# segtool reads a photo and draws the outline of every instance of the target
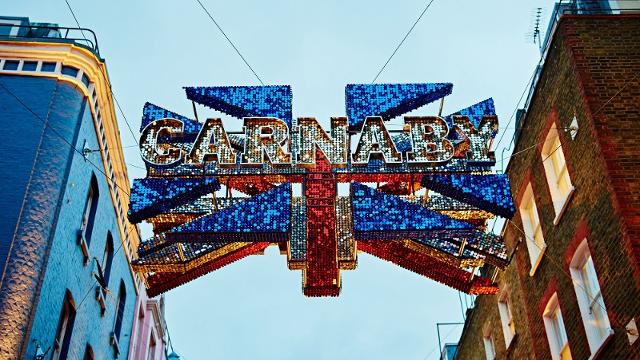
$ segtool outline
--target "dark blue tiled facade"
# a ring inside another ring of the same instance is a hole
[[[72,84],[52,78],[12,75],[0,75],[0,81],[9,91],[0,86],[0,154],[0,192],[0,208],[4,214],[0,225],[0,265],[3,270],[0,282],[0,338],[10,331],[21,333],[23,338],[19,353],[23,358],[33,359],[38,345],[44,350],[51,347],[47,360],[52,353],[61,310],[67,292],[71,294],[76,309],[68,355],[68,359],[82,359],[88,344],[92,347],[95,359],[116,359],[111,337],[116,319],[119,289],[122,285],[127,293],[119,339],[119,359],[127,359],[137,293],[117,226],[117,218],[106,177],[90,164],[95,164],[104,172],[100,151],[89,152],[86,159],[70,147],[69,142],[77,149],[99,149],[97,133],[86,96]],[[109,284],[110,293],[106,297],[106,308],[103,314],[96,298],[96,262],[92,260],[85,265],[84,257],[77,240],[77,234],[82,225],[83,214],[92,176],[96,179],[99,194],[95,220],[88,247],[90,259],[96,258],[102,260],[108,233],[112,235],[116,252],[110,269]],[[0,349],[2,357],[14,350]]]

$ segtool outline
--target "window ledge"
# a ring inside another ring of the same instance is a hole
[[[115,335],[116,334],[112,332],[110,337],[111,341],[111,344],[114,349],[115,354],[115,358],[117,358],[119,355],[120,351],[119,342]]]
[[[506,348],[506,353],[509,354],[513,348],[515,346],[513,346],[516,341],[515,341],[518,335],[518,333],[514,333],[511,338],[511,339],[507,345]]]
[[[587,359],[590,360],[594,360],[598,358],[602,353],[607,344],[613,339],[614,334],[614,330],[610,328],[609,327],[608,332],[608,333],[601,342],[599,346],[597,347],[596,351],[592,353],[592,355]]]
[[[539,266],[547,248],[547,244],[544,244],[542,248],[541,247],[540,252],[537,258],[532,264],[531,271],[530,269],[529,276],[534,276]],[[536,245],[534,244],[534,246],[538,246]]]
[[[83,255],[83,265],[86,266],[88,265],[90,256],[87,241],[86,241],[84,229],[79,229],[77,232],[77,243],[80,247]]]
[[[96,290],[96,299],[99,304],[100,307],[101,317],[104,317],[106,310],[106,301],[105,296],[101,287],[97,285]]]
[[[560,209],[557,213],[554,219],[553,223],[554,225],[558,225],[571,199],[573,194],[575,191],[575,187],[572,185],[567,195],[563,201],[562,205]]]

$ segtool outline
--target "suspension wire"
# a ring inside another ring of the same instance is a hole
[[[381,68],[371,82],[371,83],[375,83],[378,78],[403,44],[408,37],[414,29],[423,16],[427,11],[435,0],[431,0],[426,6],[419,16],[415,21],[411,27],[397,46]]]
[[[531,86],[537,72],[538,68],[539,67],[542,61],[542,57],[536,66],[535,70],[530,78],[527,82],[522,92],[513,112],[512,113],[504,129],[502,130],[506,130],[509,126],[513,120],[518,110],[519,105],[527,91]],[[497,149],[500,144],[502,141],[506,132],[503,132],[495,147]]]
[[[43,119],[36,113],[27,105],[14,93],[6,87],[4,83],[0,80],[0,87],[2,88],[24,107],[26,110],[32,114],[34,118],[35,118],[41,122],[47,127],[73,150],[81,156],[85,157],[83,152],[79,150],[72,144],[54,128],[47,125],[47,122]],[[99,172],[105,176],[106,180],[129,196],[130,196],[130,192],[127,190],[119,186],[116,182],[109,178],[107,174],[98,166],[88,159],[84,159]]]
[[[436,351],[436,350],[441,351],[441,349],[438,349],[436,344],[428,353],[427,353],[423,359],[424,360],[425,360],[432,354]],[[443,339],[445,339],[451,335],[456,328],[455,326],[451,326],[451,330],[446,334],[443,337]]]
[[[195,0],[200,6],[214,24],[239,56],[245,64],[250,70],[257,79],[260,84],[264,86],[263,82],[256,72],[229,37],[207,9],[200,0]]]
[[[67,6],[70,11],[72,16],[78,27],[85,41],[88,41],[84,33],[84,31],[80,25],[80,24],[68,0],[65,0]]]
[[[132,129],[130,124],[119,103],[112,89],[111,84],[109,84],[109,91],[120,113],[124,119],[127,127],[135,143],[138,144],[138,140]],[[85,41],[88,41],[78,20],[73,9],[68,0],[65,0],[68,8],[79,30],[80,30]]]

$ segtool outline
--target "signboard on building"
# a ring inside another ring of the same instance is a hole
[[[507,265],[506,249],[500,237],[483,231],[487,221],[497,215],[510,219],[515,211],[506,175],[491,172],[496,160],[490,148],[499,128],[492,99],[488,99],[449,115],[405,116],[400,129],[389,129],[386,122],[451,94],[453,84],[352,84],[345,88],[346,116],[331,117],[329,130],[324,128],[316,118],[292,116],[292,92],[290,86],[216,87],[185,87],[187,98],[231,117],[225,118],[191,119],[149,103],[145,105],[141,128],[140,150],[147,167],[147,177],[133,182],[129,218],[133,222],[147,221],[154,226],[155,237],[142,243],[132,267],[145,273],[150,294],[160,293],[249,255],[260,253],[270,244],[277,244],[288,261],[289,268],[303,270],[303,293],[309,296],[338,296],[341,287],[340,270],[356,269],[357,253],[363,251],[468,293],[495,293],[498,289],[489,278],[474,276],[474,269],[487,262],[501,268]],[[242,131],[228,131],[229,126]]]

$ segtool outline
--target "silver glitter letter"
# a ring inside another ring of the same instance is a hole
[[[409,164],[430,163],[441,163],[449,161],[454,156],[454,147],[450,141],[446,138],[449,132],[448,124],[441,118],[436,116],[420,117],[406,116],[405,123],[409,125],[410,137],[411,139],[412,151],[407,152],[407,160]]]
[[[202,164],[209,161],[217,161],[221,166],[228,165],[235,165],[236,160],[236,156],[231,147],[229,139],[220,119],[216,118],[209,118],[204,124],[194,143],[191,151],[187,157],[187,163],[192,164]]]
[[[171,138],[174,134],[180,134],[183,130],[183,122],[176,119],[165,118],[153,121],[144,128],[141,135],[139,143],[142,158],[147,162],[156,165],[175,165],[182,160],[182,152],[180,148],[176,147],[165,141],[158,141],[161,136],[167,137]]]
[[[359,142],[355,151],[352,155],[352,165],[367,165],[370,159],[371,154],[381,154],[386,164],[402,164],[402,155],[397,149],[391,137],[387,131],[381,117],[367,117],[364,123]]]
[[[291,154],[286,152],[282,147],[286,144],[288,137],[288,126],[281,120],[276,118],[256,117],[248,117],[244,119],[245,144],[244,151],[242,158],[242,164],[258,166],[264,164],[264,155],[266,154],[269,161],[272,165],[291,165]]]
[[[316,147],[321,150],[331,165],[341,166],[345,166],[347,162],[348,140],[347,132],[348,126],[346,117],[331,117],[331,137],[324,131],[315,118],[298,118],[299,130],[299,165],[314,165],[316,160]]]
[[[468,140],[466,140],[469,146],[469,151],[467,154],[467,159],[476,162],[495,162],[495,154],[490,149],[492,141],[498,130],[498,120],[496,116],[484,116],[479,125],[479,129],[476,128],[467,116],[454,115],[453,121],[458,133]]]

